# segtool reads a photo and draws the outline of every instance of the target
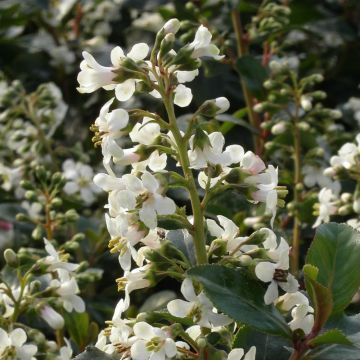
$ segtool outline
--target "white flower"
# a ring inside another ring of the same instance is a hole
[[[139,322],[134,325],[133,329],[136,339],[134,343],[131,347],[131,356],[133,360],[145,360],[149,359],[154,360],[163,360],[170,359],[175,357],[177,353],[176,345],[174,341],[164,330],[157,328],[153,327],[145,322]]]
[[[186,71],[176,70],[174,73],[176,76],[179,84],[192,81],[196,78],[195,77],[199,75],[199,71],[200,70],[196,69],[191,71]]]
[[[243,157],[241,161],[241,168],[242,168],[252,174],[255,175],[266,169],[265,163],[263,162],[259,156],[250,151],[247,151],[243,156]]]
[[[191,89],[182,84],[179,84],[175,89],[174,103],[180,107],[184,107],[188,106],[191,102],[193,96],[192,93]]]
[[[256,352],[256,347],[254,346],[252,346],[246,354],[244,358],[244,350],[240,348],[233,349],[228,355],[227,360],[255,360]]]
[[[95,344],[95,347],[104,352],[108,354],[113,354],[116,350],[115,346],[107,343],[107,336],[104,330],[103,330],[99,333],[98,338]],[[59,360],[61,360],[60,358]]]
[[[144,145],[151,145],[161,133],[159,124],[156,123],[152,118],[148,117],[144,117],[142,123],[136,123],[129,135],[132,141],[133,142],[137,142]]]
[[[219,239],[226,241],[227,251],[230,253],[239,248],[243,242],[248,238],[246,237],[238,237],[239,229],[233,221],[221,215],[217,216],[219,222],[221,226],[218,225],[214,220],[210,219],[206,219],[208,229],[211,235],[215,236]]]
[[[79,266],[78,264],[71,263],[62,261],[59,254],[54,247],[48,240],[44,238],[45,248],[45,249],[49,255],[48,256],[44,258],[44,263],[49,266],[48,267],[49,271],[55,271],[59,269],[62,269],[71,272],[75,271]]]
[[[148,270],[150,266],[148,263],[147,265],[137,268],[131,271],[125,271],[122,278],[117,279],[118,289],[121,290],[121,289],[125,291],[125,299],[124,304],[126,309],[130,304],[130,298],[129,296],[132,291],[145,288],[150,286],[150,281],[145,278]]]
[[[353,143],[347,143],[342,146],[338,152],[338,155],[331,157],[330,162],[331,166],[334,167],[344,167],[345,169],[349,169],[353,166],[356,165],[356,156],[359,154],[360,150],[360,135],[359,133],[356,137],[357,145]]]
[[[50,284],[51,288],[55,288],[55,292],[60,296],[64,309],[68,312],[70,312],[74,309],[77,312],[85,312],[85,304],[83,300],[77,295],[80,291],[77,283],[75,277],[70,277],[68,273],[63,271],[59,270],[60,274],[59,279],[53,279]]]
[[[15,284],[10,286],[11,297],[7,294],[8,288],[4,283],[0,283],[0,302],[3,306],[5,311],[0,315],[4,318],[8,318],[13,315],[15,306],[14,298],[16,302],[19,302],[21,295],[22,295],[21,305],[24,301],[24,297],[30,295],[31,290],[29,285],[26,285],[22,290],[20,286],[21,285]]]
[[[299,286],[297,281],[293,275],[288,273],[289,265],[289,247],[285,239],[281,238],[279,246],[277,243],[275,234],[269,229],[269,235],[263,243],[264,248],[267,250],[267,254],[274,262],[265,261],[257,264],[255,268],[255,274],[260,280],[267,283],[270,282],[267,290],[264,296],[264,300],[265,304],[271,304],[279,297],[278,286],[286,292],[292,293],[297,291]]]
[[[233,321],[225,315],[216,313],[212,304],[203,292],[198,295],[196,295],[191,279],[186,278],[183,282],[181,287],[181,291],[184,297],[187,301],[179,299],[173,300],[168,303],[167,308],[171,315],[182,318],[187,317],[191,317],[194,322],[202,327],[213,328],[211,327],[224,326],[229,324]]]
[[[99,64],[97,62],[92,55],[85,51],[82,54],[84,58],[80,65],[81,70],[77,77],[80,87],[77,88],[80,93],[89,93],[93,92],[102,87],[105,87],[112,84],[115,84],[113,80],[117,75],[113,72],[114,68],[112,67],[106,67]]]
[[[139,61],[145,59],[150,48],[144,43],[140,43],[134,45],[128,54],[125,56],[123,50],[118,46],[112,49],[110,57],[111,57],[112,67],[106,67],[97,63],[93,56],[85,51],[83,53],[84,60],[81,62],[80,67],[81,70],[77,78],[80,86],[77,90],[82,93],[91,93],[102,87],[108,90],[115,89],[117,99],[121,101],[126,101],[132,96],[135,91],[136,79],[131,79],[127,80],[122,83],[116,85],[114,81],[116,75],[114,71],[121,65],[121,61],[126,57],[130,58],[134,61]]]
[[[206,168],[209,163],[216,165],[218,164],[226,167],[232,164],[241,162],[244,152],[243,148],[239,145],[231,145],[225,148],[225,152],[223,149],[225,143],[225,139],[223,135],[219,132],[214,132],[208,135],[209,140],[209,144],[204,145],[203,149],[202,149],[194,145],[194,135],[189,139],[190,146],[190,150],[188,150],[188,154],[190,162],[190,167],[196,169]]]
[[[130,99],[134,93],[136,89],[136,83],[140,80],[133,79],[129,79],[115,86],[115,92],[116,98],[120,101],[126,101]],[[147,57],[149,50],[148,44],[143,43],[139,43],[134,45],[126,57],[131,59],[136,62],[143,60]],[[125,58],[124,52],[121,48],[117,46],[112,50],[111,55],[111,62],[119,67],[121,63],[121,60]]]
[[[55,330],[58,330],[64,327],[64,318],[56,311],[50,306],[46,305],[40,309],[40,315],[44,321],[46,321],[49,326]]]
[[[119,191],[119,202],[121,198],[124,207],[128,210],[134,210],[137,206],[137,199],[141,200],[139,215],[140,220],[150,229],[154,229],[157,225],[157,215],[168,215],[173,214],[176,210],[176,206],[173,200],[165,196],[161,195],[161,191],[160,184],[154,176],[148,172],[144,172],[140,179],[131,174],[124,175],[123,178],[126,184],[127,190]]]
[[[68,339],[64,338],[65,345],[60,348],[60,356],[56,359],[59,360],[70,360],[72,359],[73,351],[70,343]]]
[[[84,202],[88,205],[95,201],[95,194],[99,193],[100,189],[92,182],[94,174],[92,168],[89,166],[80,162],[75,162],[71,159],[67,159],[63,164],[63,174],[67,182],[65,185],[64,190],[67,194],[71,195],[76,193],[80,193],[80,195]]]
[[[136,174],[137,173],[141,173],[145,172],[148,168],[154,172],[167,172],[166,168],[167,162],[167,157],[166,153],[160,154],[158,150],[156,150],[152,152],[148,158],[140,162],[136,162],[131,164],[132,166],[132,173]]]
[[[212,34],[205,26],[201,25],[196,32],[195,37],[193,42],[189,44],[189,48],[193,49],[192,57],[194,58],[207,57],[211,57],[218,61],[224,57],[219,55],[220,51],[215,45],[211,43]]]
[[[123,270],[130,270],[132,257],[138,264],[138,254],[134,247],[144,236],[144,232],[138,230],[138,226],[129,224],[126,216],[122,216],[120,215],[115,218],[111,218],[106,214],[105,216],[107,228],[111,238],[116,240],[116,244],[112,251],[119,251],[119,263]]]
[[[11,354],[15,351],[16,359],[23,360],[35,360],[34,356],[37,352],[37,346],[32,344],[26,344],[27,336],[24,330],[20,328],[17,328],[8,333],[0,327],[0,353],[1,359],[10,359]]]
[[[302,108],[306,111],[310,111],[312,108],[312,99],[311,97],[306,95],[302,95],[300,99],[300,103]]]
[[[42,210],[43,208],[41,204],[37,202],[33,202],[23,201],[20,206],[26,210],[29,217],[33,220],[38,221],[41,215]]]
[[[292,331],[294,331],[298,329],[302,329],[306,335],[310,333],[312,328],[314,324],[314,316],[313,314],[314,310],[312,307],[305,304],[300,304],[302,305],[297,305],[292,311],[291,313],[293,320],[289,322],[289,325]]]
[[[111,98],[110,100],[103,105],[101,109],[98,117],[95,121],[95,125],[98,127],[100,132],[112,137],[117,137],[123,134],[121,130],[125,128],[128,124],[129,119],[129,115],[126,110],[121,108],[110,111],[110,107],[115,99]]]
[[[340,185],[339,182],[333,182],[328,176],[324,175],[324,168],[321,168],[309,165],[305,165],[302,170],[302,172],[304,176],[303,181],[306,186],[310,188],[314,187],[315,185],[319,185],[319,187],[324,188],[324,187],[331,188],[336,192],[337,192],[341,189],[339,189]]]
[[[20,167],[16,168],[11,168],[6,166],[1,163],[0,164],[0,178],[2,182],[1,186],[5,191],[9,191],[14,188],[17,187],[21,179],[22,174],[22,170]]]
[[[275,305],[279,307],[282,311],[287,311],[291,310],[294,306],[299,305],[309,305],[309,300],[302,292],[298,291],[297,292],[291,293],[287,293],[281,296],[275,301]]]
[[[108,192],[115,190],[124,190],[126,187],[122,179],[114,176],[103,173],[100,173],[96,174],[93,180],[96,185],[105,191]]]
[[[265,203],[267,213],[272,215],[270,223],[272,227],[276,213],[277,201],[278,196],[276,188],[278,184],[278,169],[273,166],[274,165],[269,165],[265,172],[255,175],[249,177],[244,180],[248,183],[256,184],[258,190],[252,194],[254,200],[256,201]]]
[[[337,209],[336,205],[335,207],[335,202],[336,198],[332,190],[331,189],[323,188],[319,193],[318,197],[319,201],[319,215],[314,224],[313,227],[314,228],[318,226],[323,222],[329,222],[330,218],[330,216],[336,213]]]

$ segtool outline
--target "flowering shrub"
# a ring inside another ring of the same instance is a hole
[[[27,23],[24,4],[5,5],[3,16],[23,27],[16,34],[15,24],[8,29],[16,37],[33,31],[32,52],[41,49],[65,78],[75,80],[75,65],[83,48],[77,80],[78,97],[63,79],[60,88],[51,81],[29,89],[23,79],[11,81],[8,74],[2,75],[0,97],[0,175],[1,179],[0,232],[4,261],[0,276],[0,357],[6,359],[114,359],[153,360],[182,359],[240,360],[273,359],[305,360],[360,359],[358,310],[360,277],[357,271],[360,258],[358,161],[360,139],[344,132],[346,111],[358,112],[356,97],[337,109],[328,107],[325,91],[318,89],[326,77],[314,67],[305,71],[291,46],[306,39],[314,24],[290,30],[296,8],[286,1],[264,1],[260,4],[232,1],[175,3],[181,19],[175,18],[171,4],[147,12],[121,1],[82,4],[71,1],[51,4],[45,9],[33,10],[39,22],[35,30]],[[216,96],[205,96],[196,89],[218,65],[225,78],[231,72],[246,106],[232,113],[234,96],[215,91]],[[112,24],[134,15],[133,29],[145,28],[153,34],[127,47],[111,46]],[[92,147],[87,132],[80,126],[82,117],[92,134]],[[216,20],[224,23],[216,31]],[[254,55],[262,48],[261,59]]]

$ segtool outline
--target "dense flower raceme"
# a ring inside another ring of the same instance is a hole
[[[57,251],[51,242],[44,238],[45,248],[45,256],[38,258],[18,281],[0,283],[0,301],[2,308],[1,316],[5,323],[17,322],[18,316],[30,310],[36,311],[44,323],[54,331],[61,330],[65,324],[62,312],[69,311],[85,312],[85,304],[80,295],[75,272],[79,269],[79,264],[72,263],[67,261],[68,255],[62,251]],[[0,358],[28,360],[35,359],[38,351],[37,347],[29,337],[26,332],[29,327],[10,329],[0,329]],[[44,346],[56,357],[63,360],[71,358],[72,350],[69,340],[65,339],[66,345],[60,348],[48,340]],[[6,257],[11,264],[12,255],[8,252]]]
[[[141,316],[137,319],[128,319],[123,315],[130,305],[130,295],[132,291],[150,286],[156,278],[157,270],[153,257],[169,246],[172,231],[162,226],[164,219],[182,224],[176,232],[190,241],[199,241],[198,235],[194,229],[203,218],[194,210],[193,216],[187,216],[166,193],[172,178],[177,180],[188,190],[192,203],[199,201],[196,186],[205,190],[203,201],[226,186],[242,189],[251,203],[264,203],[272,226],[278,201],[278,170],[271,165],[267,166],[258,156],[239,145],[225,146],[224,136],[219,132],[208,133],[199,126],[204,118],[212,118],[229,109],[229,101],[223,97],[206,101],[194,115],[193,121],[185,132],[179,130],[175,121],[173,105],[188,106],[192,99],[191,90],[182,83],[193,81],[203,58],[208,57],[218,60],[222,58],[217,47],[211,43],[211,34],[206,27],[200,26],[196,32],[194,41],[177,51],[173,49],[175,33],[180,29],[179,20],[171,19],[159,32],[149,60],[147,60],[149,49],[146,44],[135,44],[127,55],[118,46],[111,51],[111,67],[100,66],[91,55],[85,52],[78,79],[80,92],[92,92],[100,88],[115,92],[116,100],[126,101],[137,91],[143,91],[163,101],[168,115],[168,122],[159,115],[140,109],[128,110],[115,107],[115,98],[110,99],[102,108],[93,128],[95,133],[94,142],[101,146],[106,173],[99,173],[94,178],[94,183],[108,193],[106,224],[111,238],[109,244],[112,253],[118,254],[120,265],[124,271],[123,277],[117,279],[118,289],[126,293],[117,305],[110,327],[101,332],[96,347],[110,354],[118,353],[121,358],[139,360],[184,358],[185,354],[199,351],[196,344],[201,338],[201,327],[210,330],[223,329],[233,334],[232,320],[217,310],[203,291],[185,275],[189,262],[182,257],[174,274],[182,279],[181,292],[185,299],[175,299],[167,303],[169,313],[178,318],[186,318],[194,324],[178,334],[169,326],[158,327],[148,323]],[[264,298],[265,304],[278,303],[280,287],[283,296],[299,294],[287,302],[285,312],[291,312],[293,319],[288,325],[293,329],[301,329],[307,334],[312,318],[312,311],[306,297],[301,295],[297,281],[289,272],[289,247],[283,238],[279,239],[272,230],[265,228],[249,236],[241,236],[238,226],[230,219],[219,215],[216,219],[206,219],[205,225],[212,240],[211,245],[203,245],[209,256],[216,250],[216,244],[225,244],[225,254],[242,266],[249,266],[255,269],[254,281],[266,282],[269,286]],[[253,346],[245,355],[244,349],[232,349],[226,359],[255,359],[256,350]],[[117,164],[128,166],[129,173],[117,175]],[[177,172],[167,170],[167,164],[170,160],[183,171]],[[133,147],[123,148],[121,144],[129,143],[130,138]],[[169,275],[173,264],[169,263]],[[197,253],[198,261],[202,255]]]
[[[324,181],[323,187],[319,193],[318,198],[318,202],[315,206],[315,211],[317,218],[314,227],[318,226],[324,222],[329,222],[332,215],[337,215],[351,217],[346,223],[355,228],[359,228],[359,223],[357,219],[360,209],[360,193],[359,185],[360,175],[359,170],[360,148],[360,133],[355,138],[356,143],[345,143],[338,151],[338,153],[330,158],[330,167],[324,169],[322,176],[328,181],[327,185]],[[353,183],[355,188],[353,193],[345,192],[341,194],[341,180],[347,180]]]

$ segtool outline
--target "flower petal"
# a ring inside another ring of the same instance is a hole
[[[179,84],[176,88],[175,90],[174,103],[180,107],[184,107],[188,106],[191,102],[193,97],[191,89],[181,84]]]
[[[134,79],[129,79],[121,83],[116,85],[115,90],[115,94],[116,98],[120,101],[126,101],[130,99],[133,95],[135,93],[136,87],[136,83]]]

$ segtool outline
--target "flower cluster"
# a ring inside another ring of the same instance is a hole
[[[283,312],[291,312],[293,320],[288,325],[294,330],[301,329],[306,335],[310,332],[313,319],[312,310],[306,297],[299,290],[299,283],[289,272],[289,246],[282,237],[279,242],[273,230],[263,228],[249,236],[239,236],[239,227],[230,219],[219,215],[216,220],[205,217],[207,206],[218,193],[228,189],[239,191],[252,203],[263,203],[272,226],[277,207],[286,192],[278,184],[278,169],[271,165],[266,166],[260,157],[238,145],[225,146],[225,138],[221,132],[206,130],[206,121],[228,110],[231,104],[223,97],[205,101],[192,116],[185,131],[180,130],[176,121],[174,105],[181,107],[190,105],[193,91],[183,83],[191,82],[198,74],[203,58],[222,59],[216,46],[211,43],[211,34],[205,26],[198,27],[193,41],[175,51],[175,34],[181,29],[178,19],[171,19],[159,31],[149,59],[149,47],[144,43],[135,44],[127,54],[118,46],[111,51],[111,67],[102,66],[88,53],[84,51],[78,79],[80,93],[90,93],[102,88],[115,94],[102,108],[92,128],[95,134],[93,142],[102,148],[103,164],[108,173],[98,173],[94,178],[94,183],[108,193],[106,224],[110,237],[109,246],[111,253],[117,254],[124,274],[117,282],[119,290],[125,292],[124,298],[119,301],[110,324],[99,336],[96,347],[107,353],[117,354],[123,359],[168,359],[195,356],[204,350],[202,328],[212,332],[223,330],[233,337],[232,319],[215,308],[206,294],[186,273],[192,263],[220,262],[227,258],[227,263],[255,271],[255,280],[269,284],[263,300],[268,304],[281,304]],[[135,319],[125,318],[130,305],[130,295],[132,291],[153,285],[165,275],[182,281],[181,292],[185,300],[175,299],[167,303],[168,312],[178,324],[157,324],[140,315]],[[116,101],[128,101],[137,91],[162,100],[166,116],[139,109],[128,110],[114,106]],[[166,191],[171,188],[182,188],[187,191],[192,210],[192,217],[177,205]],[[175,237],[187,242],[196,255],[195,259],[176,246]],[[241,359],[245,352],[241,349],[232,349],[228,354],[228,359]],[[244,359],[255,359],[256,350],[252,346]],[[117,165],[126,166],[128,173],[120,174]],[[180,318],[193,325],[184,330]],[[285,293],[279,297],[279,286]],[[206,242],[206,231],[211,240]],[[130,141],[132,146],[124,147]],[[222,351],[216,350],[225,358]]]

